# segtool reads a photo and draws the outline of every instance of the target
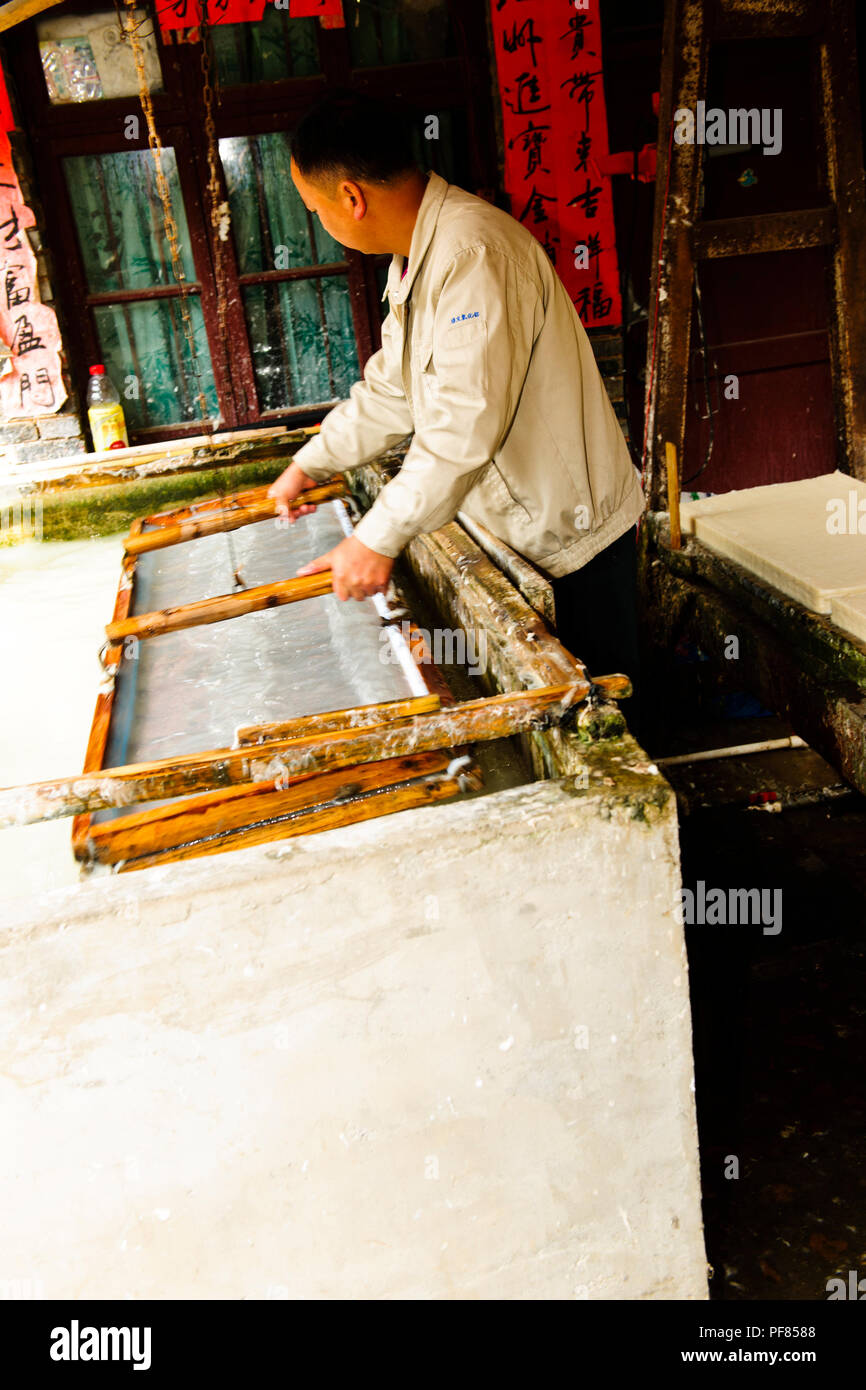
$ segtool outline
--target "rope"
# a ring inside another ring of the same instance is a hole
[[[135,65],[140,99],[148,134],[148,143],[153,155],[156,184],[162,209],[163,225],[171,256],[172,272],[180,292],[180,307],[186,341],[195,382],[197,403],[209,449],[213,453],[214,424],[208,409],[195,343],[195,339],[188,299],[192,292],[185,275],[169,186],[163,166],[163,147],[157,130],[145,67],[144,51],[135,17],[137,0],[124,0],[126,14],[120,9],[119,0],[115,0],[115,7],[123,39],[129,42]],[[208,145],[209,183],[207,187],[213,242],[220,342],[227,343],[226,320],[227,297],[222,239],[219,234],[228,210],[219,201],[218,149],[213,112],[214,86],[211,80],[209,28],[207,18],[207,0],[202,0],[202,44],[201,65]],[[231,534],[225,531],[234,589],[245,588]],[[226,482],[222,469],[217,469],[217,489],[224,504],[227,496]]]

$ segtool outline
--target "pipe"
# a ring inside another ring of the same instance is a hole
[[[720,749],[713,749],[687,754],[654,759],[654,763],[659,767],[671,766],[730,757],[747,755],[789,748],[805,748],[809,745],[796,734],[788,737],[745,744],[734,745]]]

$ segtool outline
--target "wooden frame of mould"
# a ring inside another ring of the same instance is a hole
[[[436,749],[323,772],[271,777],[228,788],[217,786],[196,796],[183,795],[169,804],[95,823],[90,812],[73,816],[72,837],[74,857],[87,864],[113,864],[123,871],[321,830],[452,797],[460,791],[460,777],[446,774],[455,750]],[[236,529],[277,515],[274,503],[260,487],[160,513],[135,521],[126,540],[122,571],[103,660],[106,678],[98,696],[83,768],[84,775],[103,771],[119,670],[125,641],[224,619],[331,591],[330,574],[288,580],[159,613],[131,617],[136,565],[141,554],[203,536]],[[453,700],[417,628],[410,624],[409,653],[428,692],[351,710],[333,711],[240,731],[248,745],[278,738],[289,740],[342,730],[359,730],[403,725],[410,717],[436,711]],[[320,502],[345,495],[345,483],[339,478],[303,493],[303,502]]]
[[[460,527],[452,523],[431,536],[418,537],[409,547],[409,563],[430,595],[441,597],[443,616],[462,627],[483,627],[490,639],[485,680],[501,693],[457,704],[431,690],[424,710],[373,706],[242,729],[236,746],[116,768],[103,768],[112,689],[103,692],[84,773],[27,786],[0,789],[0,828],[68,816],[76,817],[78,849],[86,857],[112,862],[104,840],[122,834],[115,847],[132,856],[122,866],[131,868],[205,853],[324,828],[453,795],[458,787],[448,768],[431,774],[430,763],[414,762],[414,785],[394,782],[394,772],[406,774],[405,759],[446,754],[478,742],[527,735],[538,776],[560,776],[583,771],[594,741],[618,740],[615,762],[641,754],[610,704],[631,694],[628,678],[617,674],[590,679],[581,663],[563,648],[532,608]],[[173,799],[174,806],[118,817],[107,831],[91,826],[88,815],[96,810]],[[128,554],[114,615],[118,622],[128,616],[136,556]],[[371,464],[353,475],[359,494],[374,495],[388,479],[381,467]],[[411,640],[414,659],[435,674],[419,632]],[[579,703],[580,737],[562,727],[563,717]],[[292,809],[287,814],[277,803],[250,800],[292,791]],[[112,686],[121,651],[114,645],[107,665]],[[324,804],[313,799],[317,790],[330,798]],[[161,823],[158,846],[153,838],[155,822]],[[345,808],[340,805],[341,792],[353,798]],[[156,524],[173,524],[165,513]],[[327,780],[342,773],[348,782]]]

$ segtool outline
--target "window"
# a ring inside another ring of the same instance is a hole
[[[441,58],[455,54],[456,50],[449,8],[445,0],[377,0],[376,4],[344,4],[347,20],[350,49],[353,65],[359,68],[401,64]]]
[[[3,40],[27,111],[40,201],[49,214],[46,238],[55,267],[70,362],[83,399],[89,364],[103,360],[122,395],[132,443],[202,431],[200,386],[209,418],[223,429],[276,421],[306,423],[346,395],[380,340],[381,288],[388,257],[364,257],[335,243],[307,211],[290,180],[288,131],[328,85],[355,85],[376,95],[407,95],[421,114],[415,142],[419,162],[470,189],[494,186],[496,165],[486,44],[486,0],[345,0],[345,28],[331,28],[268,4],[262,22],[213,27],[216,135],[224,240],[215,245],[210,227],[208,148],[199,43],[163,41],[147,4],[138,3],[149,78],[186,279],[184,294],[174,278],[132,57],[113,10],[95,11],[93,0],[67,0],[48,14],[10,30]]]
[[[199,379],[210,413],[217,414],[218,407],[188,229],[178,182],[174,149],[164,148],[162,160],[172,197],[185,279],[195,286],[196,294],[187,296],[196,361],[194,367],[180,294],[163,228],[163,212],[156,185],[153,155],[148,151],[65,157],[63,164],[99,349],[99,357],[123,397],[128,426],[134,430],[200,418]]]
[[[215,27],[211,32],[219,82],[225,87],[311,76],[321,72],[315,20],[310,18],[290,19],[285,10],[269,6],[261,23],[245,23]]]
[[[218,143],[228,191],[235,249],[261,407],[266,412],[306,403],[329,402],[343,398],[360,373],[349,298],[348,267],[344,249],[329,236],[299,198],[291,178],[289,140],[284,132],[276,132],[260,136],[227,138]]]

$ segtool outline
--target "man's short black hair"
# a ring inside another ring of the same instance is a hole
[[[406,176],[418,167],[412,144],[412,115],[407,108],[348,89],[334,89],[305,114],[294,131],[291,141],[292,155],[302,175],[306,178],[333,183],[342,178],[379,183],[389,183]]]

